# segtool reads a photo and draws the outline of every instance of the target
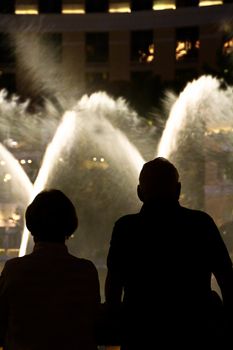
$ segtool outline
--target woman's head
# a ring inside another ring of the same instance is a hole
[[[75,208],[73,204],[70,200],[62,191],[56,189],[46,190],[41,192],[36,196],[32,202],[27,208],[25,215],[27,229],[31,232],[35,242],[39,241],[58,242],[64,242],[66,238],[70,237],[77,228],[78,226],[78,219]]]

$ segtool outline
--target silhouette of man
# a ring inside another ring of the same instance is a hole
[[[71,236],[78,226],[78,220],[74,206],[64,193],[56,189],[52,189],[38,194],[26,210],[26,224],[34,239],[35,245],[32,253],[21,257],[12,259],[7,261],[0,277],[0,338],[4,348],[8,350],[79,350],[97,350],[94,331],[96,314],[100,301],[99,281],[97,271],[92,261],[75,257],[69,254],[64,241]]]
[[[211,290],[211,276],[214,275],[220,287],[224,307],[231,318],[233,307],[233,282],[232,263],[225,245],[213,220],[207,213],[182,207],[179,203],[179,199],[181,187],[178,171],[173,164],[164,158],[159,157],[144,164],[139,177],[138,196],[143,203],[140,213],[123,216],[114,224],[107,261],[108,269],[105,286],[106,305],[112,310],[118,310],[123,305],[122,324],[122,349],[168,349],[175,348],[180,349],[223,348],[225,320],[221,301],[217,294]]]

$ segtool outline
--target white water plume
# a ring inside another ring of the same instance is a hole
[[[10,162],[13,173],[19,167],[24,176],[26,184],[22,186],[22,191],[27,191],[27,199],[25,206],[42,190],[46,187],[54,187],[58,186],[74,192],[73,186],[76,186],[77,192],[85,190],[93,180],[91,179],[92,173],[88,174],[90,170],[86,170],[87,176],[80,175],[79,167],[83,168],[82,162],[90,160],[87,169],[94,166],[93,171],[96,166],[91,155],[101,154],[101,163],[94,172],[97,180],[99,176],[107,176],[106,181],[111,186],[122,186],[127,189],[125,195],[130,191],[130,184],[134,184],[131,191],[135,192],[138,174],[144,162],[142,157],[135,146],[131,143],[123,132],[111,123],[110,119],[115,119],[115,124],[117,124],[116,115],[116,108],[122,117],[126,111],[129,115],[130,113],[122,101],[116,106],[116,102],[114,101],[105,94],[100,93],[93,96],[83,98],[74,106],[72,110],[65,113],[53,137],[47,146],[39,169],[37,177],[33,185],[18,163],[11,154]],[[123,198],[116,199],[121,193],[113,188],[114,194],[107,188],[99,187],[99,193],[93,192],[94,197],[99,197],[98,201],[104,205],[109,207],[109,203],[115,195],[117,207],[124,197],[124,190],[121,195]],[[28,247],[29,233],[25,226],[23,231],[19,254],[20,257],[25,254]],[[83,202],[86,207],[86,201],[82,194],[78,194],[79,202]],[[86,232],[85,225],[89,224],[85,221],[83,225]],[[93,211],[99,210],[94,206]],[[75,180],[78,175],[78,182]]]
[[[66,112],[64,115],[62,120],[52,140],[48,145],[45,153],[43,159],[42,164],[40,168],[32,190],[30,194],[30,201],[41,191],[43,190],[46,185],[50,172],[52,172],[54,166],[59,159],[60,154],[61,150],[68,147],[71,143],[73,138],[72,134],[74,130],[75,114],[74,112]],[[29,233],[25,226],[23,233],[20,247],[19,256],[23,256],[26,253],[29,236]]]
[[[203,128],[203,132],[216,129],[222,129],[228,127],[233,127],[233,120],[232,116],[233,106],[233,101],[232,97],[233,91],[232,87],[228,87],[225,89],[220,89],[221,82],[218,79],[211,76],[203,76],[198,79],[188,83],[184,90],[180,94],[172,107],[163,132],[160,142],[158,146],[157,155],[169,158],[170,154],[178,149],[179,145],[182,141],[179,137],[181,132],[185,130],[189,133],[196,128]],[[183,133],[181,137],[185,137]]]

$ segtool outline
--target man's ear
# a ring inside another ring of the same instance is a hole
[[[138,185],[137,188],[137,194],[139,199],[143,202],[144,202],[142,193],[140,185]]]

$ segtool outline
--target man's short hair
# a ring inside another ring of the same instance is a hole
[[[173,197],[177,189],[177,186],[179,182],[179,174],[175,166],[171,162],[166,159],[162,157],[158,157],[153,160],[149,161],[143,165],[142,169],[139,176],[139,185],[141,193],[144,198],[151,198],[155,197],[160,198],[164,198],[164,199]]]
[[[39,193],[28,207],[25,214],[26,224],[27,227],[36,241],[51,241],[53,242],[64,241],[66,237],[71,236],[78,226],[78,220],[75,208],[73,204],[70,200],[62,191],[55,189],[45,190]]]

